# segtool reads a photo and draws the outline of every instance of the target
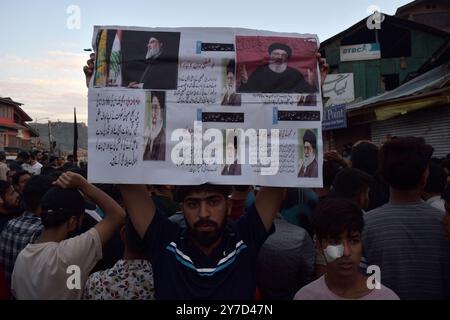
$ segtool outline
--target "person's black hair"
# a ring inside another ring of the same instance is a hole
[[[226,67],[226,69],[227,73],[231,72],[231,73],[235,74],[235,61],[233,58],[231,61],[230,59]]]
[[[323,166],[323,186],[328,189],[332,186],[334,179],[338,172],[345,168],[343,164],[337,161],[324,159]]]
[[[443,191],[441,196],[444,201],[449,204],[450,204],[450,184],[447,184]]]
[[[26,210],[34,211],[38,208],[41,203],[42,198],[45,194],[52,186],[53,181],[50,177],[42,175],[35,175],[37,176],[32,176],[25,186],[22,194],[25,205]]]
[[[48,174],[51,179],[55,181],[56,181],[63,172],[64,171],[62,171],[58,169],[57,169],[53,171]]]
[[[48,176],[53,172],[57,170],[53,167],[49,166],[45,166],[41,168],[41,175],[45,175]]]
[[[93,184],[108,195],[113,199],[118,202],[122,200],[122,196],[120,191],[118,185],[114,184]]]
[[[233,189],[239,192],[249,191],[249,190],[251,186],[249,185],[235,185],[234,184]]]
[[[10,183],[6,181],[0,180],[0,198],[1,196],[3,200],[4,195],[8,189],[9,189],[11,185]]]
[[[37,150],[33,151],[32,151],[30,155],[31,158],[35,160],[36,158],[37,160],[37,156],[39,153],[43,153],[41,151]]]
[[[2,161],[6,160],[6,155],[4,151],[0,151],[0,161]]]
[[[54,161],[59,159],[59,157],[55,156],[51,156],[49,159],[49,163],[55,162]]]
[[[19,183],[20,178],[24,175],[28,175],[32,176],[31,175],[28,171],[22,170],[17,172],[12,176],[12,184],[15,185]]]
[[[433,162],[429,164],[429,173],[426,185],[425,186],[424,191],[428,193],[436,193],[441,194],[443,191],[447,183],[447,176],[445,171],[441,166]]]
[[[187,196],[192,193],[197,192],[207,191],[212,192],[218,192],[222,194],[226,198],[228,198],[231,193],[232,187],[228,185],[218,185],[210,184],[206,183],[208,184],[194,185],[178,186],[176,189],[175,193],[175,197],[176,201],[181,202],[183,202],[186,197]]]
[[[14,172],[22,171],[22,168],[20,164],[19,164],[15,161],[11,161],[8,165],[8,166],[11,172],[12,171],[16,171]]]
[[[373,143],[364,141],[359,143],[355,145],[351,148],[350,158],[352,165],[352,167],[363,171],[373,176],[377,172],[379,163],[378,165],[379,150],[377,146]]]
[[[78,169],[77,165],[71,162],[66,162],[66,164],[65,162],[61,168],[60,166],[60,170],[64,172],[71,171],[75,169],[75,170]]]
[[[87,179],[87,171],[84,169],[80,168],[77,166],[71,166],[73,167],[69,167],[63,172],[73,172],[78,174],[82,176],[86,179]]]
[[[356,231],[362,233],[364,226],[363,214],[360,208],[353,202],[349,200],[340,198],[330,198],[320,203],[315,209],[313,215],[313,227],[318,240],[321,240],[329,238],[338,238],[343,232],[351,233]]]
[[[433,148],[425,142],[424,138],[409,137],[392,139],[383,145],[380,151],[380,172],[383,177],[391,187],[401,190],[412,190],[420,186],[421,179],[429,164],[433,152]]]
[[[25,160],[26,160],[30,158],[30,154],[26,151],[21,151],[17,154],[17,158],[21,158]]]
[[[348,198],[352,198],[362,193],[367,191],[372,180],[371,176],[361,170],[354,168],[346,168],[338,172],[334,180],[333,185],[335,192],[338,197]]]

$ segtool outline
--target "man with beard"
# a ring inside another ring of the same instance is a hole
[[[289,59],[291,58],[292,50],[289,46],[281,43],[273,43],[268,47],[269,57],[269,63],[263,66],[258,67],[249,77],[245,65],[241,66],[241,85],[237,92],[268,93],[314,93],[318,91],[317,88],[308,83],[300,72],[293,68],[288,66]]]
[[[93,185],[88,183],[82,176],[73,172],[66,172],[61,175],[56,182],[56,186],[50,189],[42,199],[41,219],[44,228],[40,237],[35,241],[29,244],[21,251],[17,257],[12,275],[11,286],[13,294],[17,299],[36,300],[65,300],[81,299],[86,281],[90,272],[98,261],[102,258],[102,248],[124,222],[125,212],[111,197]],[[106,215],[104,219],[86,232],[76,237],[82,223],[82,216],[85,211],[85,201],[81,192],[87,197],[98,205]],[[79,276],[77,281],[77,271]]]
[[[15,261],[20,251],[29,243],[38,237],[41,233],[43,228],[40,217],[41,207],[41,200],[44,195],[52,186],[53,181],[49,176],[37,175],[31,178],[27,183],[23,191],[24,214],[8,222],[0,234],[0,264],[3,265],[8,283],[10,283]]]
[[[224,95],[221,104],[223,106],[240,106],[241,104],[241,95],[236,93],[235,84],[235,62],[234,60],[230,60],[226,68],[227,83],[225,88],[224,89]]]
[[[255,203],[240,219],[233,223],[227,219],[231,211],[230,186],[204,184],[195,186],[180,186],[176,193],[186,224],[186,229],[170,221],[164,213],[153,204],[144,185],[122,185],[121,190],[126,207],[133,225],[143,242],[153,267],[156,299],[181,299],[190,300],[205,299],[228,300],[239,299],[254,299],[256,290],[256,266],[259,249],[269,235],[274,231],[273,221],[279,209],[283,196],[283,188],[263,187],[258,193]]]
[[[18,216],[22,213],[22,209],[20,203],[20,196],[8,182],[0,180],[0,233],[8,222],[10,220]]]
[[[144,154],[144,161],[152,160],[155,161],[165,161],[165,141],[164,118],[164,92],[152,92],[152,105],[151,122],[150,129],[148,126],[145,135],[147,142]]]
[[[317,140],[316,136],[312,130],[306,130],[303,137],[304,159],[300,161],[299,165],[300,169],[297,177],[318,177],[318,165],[316,157],[317,144]]]
[[[164,56],[164,51],[163,42],[159,39],[155,37],[150,37],[147,46],[147,53],[145,59],[146,68],[137,82],[136,81],[130,82],[128,86],[129,88],[152,89],[176,89],[177,83],[177,76],[173,77],[171,73],[173,68],[172,65],[174,62],[166,56]]]
[[[12,177],[12,185],[15,190],[21,195],[27,183],[30,179],[31,178],[31,174],[28,171],[23,170],[16,172]]]

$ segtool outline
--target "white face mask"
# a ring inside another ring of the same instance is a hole
[[[342,257],[344,252],[344,246],[341,244],[337,245],[328,245],[324,250],[324,254],[327,262],[329,263],[334,261],[337,259]]]

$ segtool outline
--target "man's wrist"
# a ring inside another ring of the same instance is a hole
[[[84,193],[87,193],[84,191],[86,191],[90,184],[89,183],[86,179],[82,178],[80,181],[79,186],[78,184],[78,189]]]

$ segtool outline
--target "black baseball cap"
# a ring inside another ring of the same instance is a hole
[[[52,187],[44,196],[42,199],[42,215],[47,216],[60,215],[71,216],[73,215],[78,216],[84,213],[86,208],[85,204],[85,200],[80,192],[76,189],[64,189],[57,187]]]

